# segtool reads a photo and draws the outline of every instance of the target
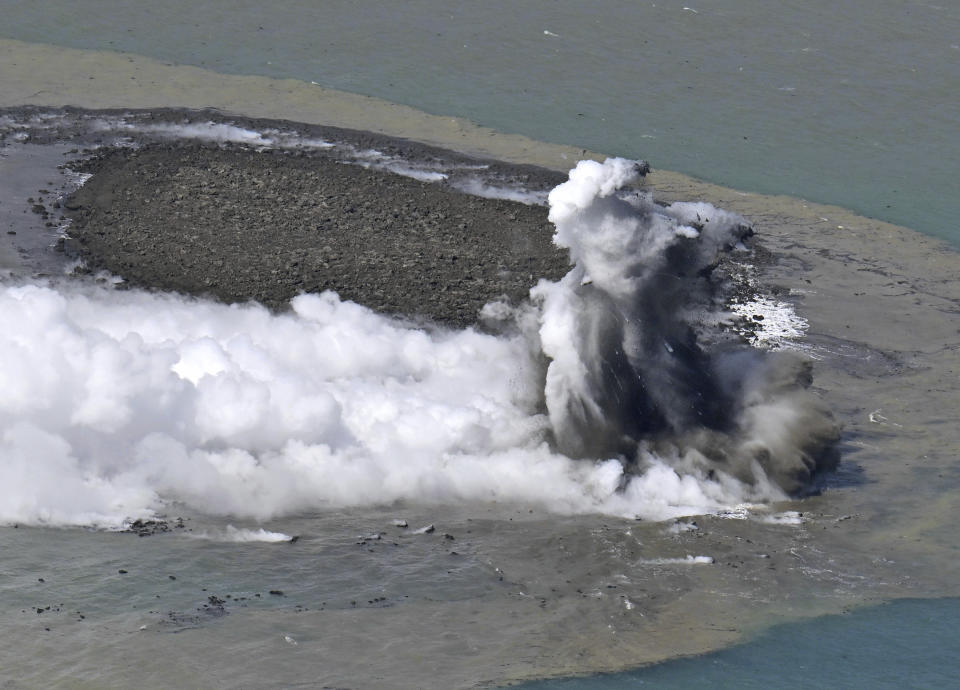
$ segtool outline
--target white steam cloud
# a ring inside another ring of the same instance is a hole
[[[548,419],[537,411],[539,370],[522,338],[485,336],[472,330],[429,333],[389,320],[329,293],[296,297],[291,314],[275,315],[257,306],[230,306],[163,295],[89,287],[60,289],[25,284],[0,290],[0,387],[0,522],[118,526],[128,519],[148,517],[180,501],[205,512],[260,519],[312,509],[389,503],[398,499],[438,502],[461,500],[528,502],[563,513],[598,512],[655,518],[712,510],[750,498],[735,481],[683,476],[653,458],[645,475],[627,478],[619,460],[573,461],[547,446]]]
[[[838,433],[830,415],[807,390],[810,369],[796,357],[731,346],[707,352],[698,341],[697,326],[711,321],[710,313],[717,311],[717,287],[711,276],[725,252],[741,245],[753,231],[743,218],[704,203],[676,203],[662,208],[643,195],[617,193],[646,172],[644,165],[624,159],[609,159],[603,163],[583,160],[549,196],[550,220],[556,225],[555,244],[569,249],[574,268],[558,283],[543,281],[531,292],[541,308],[539,334],[542,351],[550,360],[545,383],[546,402],[557,448],[571,457],[595,457],[613,454],[635,458],[640,473],[664,458],[684,476],[733,476],[767,498],[803,490],[816,472],[833,464],[830,448]]]
[[[780,498],[798,464],[816,470],[812,447],[796,440],[823,423],[823,414],[797,382],[799,368],[750,351],[717,358],[698,351],[682,316],[699,304],[701,270],[679,277],[678,265],[694,269],[743,232],[739,219],[707,206],[678,205],[662,209],[640,199],[625,201],[614,193],[639,171],[632,162],[613,160],[604,164],[582,163],[549,198],[558,241],[578,264],[560,283],[540,283],[525,313],[532,326],[499,337],[474,331],[423,330],[385,317],[329,293],[296,297],[290,313],[276,315],[257,305],[234,305],[78,283],[3,285],[0,292],[0,522],[114,527],[184,505],[212,514],[261,519],[304,511],[395,502],[503,501],[533,504],[561,513],[595,512],[655,519],[714,511],[745,502]],[[247,531],[222,535],[230,539],[279,540],[287,535]],[[718,401],[736,413],[707,424]]]
[[[295,538],[284,533],[268,531],[262,528],[257,529],[237,528],[229,524],[222,530],[206,530],[200,533],[187,533],[191,538],[230,543],[289,543]]]
[[[336,145],[320,139],[305,137],[293,132],[275,129],[253,130],[228,123],[208,122],[180,123],[155,123],[131,122],[122,118],[99,118],[93,122],[94,129],[107,132],[144,134],[173,139],[190,139],[224,144],[231,143],[267,148],[302,148],[323,149],[332,148]]]

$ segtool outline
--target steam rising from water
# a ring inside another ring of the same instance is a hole
[[[711,309],[708,271],[718,253],[748,233],[743,220],[704,205],[677,204],[664,210],[640,198],[622,200],[614,192],[639,172],[634,163],[614,159],[603,165],[583,162],[549,198],[558,243],[569,248],[576,265],[561,282],[538,284],[521,321],[534,325],[504,336],[416,328],[339,299],[334,293],[299,296],[288,314],[273,314],[256,305],[225,305],[192,299],[76,284],[3,286],[0,299],[0,522],[118,525],[183,503],[210,513],[260,519],[308,510],[394,502],[515,501],[565,513],[596,512],[656,519],[715,510],[742,502],[778,498],[806,481],[834,427],[803,386],[804,368],[795,361],[747,350],[709,354],[698,347],[692,325],[697,309]]]
[[[754,233],[744,219],[704,203],[677,203],[661,208],[642,195],[618,196],[615,192],[647,172],[645,166],[623,159],[608,159],[604,164],[583,160],[570,174],[570,180],[550,192],[550,220],[556,225],[555,243],[568,249],[575,266],[559,283],[541,282],[532,292],[541,305],[540,334],[542,350],[551,360],[546,376],[546,401],[558,448],[571,457],[636,456],[642,472],[655,453],[661,458],[674,457],[673,466],[704,478],[726,472],[773,499],[779,491],[796,492],[806,487],[815,472],[832,464],[829,448],[838,433],[829,414],[805,389],[809,384],[809,368],[794,356],[729,346],[710,353],[698,344],[697,329],[717,308],[713,273],[723,254]]]

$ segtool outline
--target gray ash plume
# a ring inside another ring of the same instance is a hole
[[[711,275],[722,254],[740,246],[754,231],[743,218],[703,203],[677,203],[661,207],[642,194],[617,193],[647,171],[645,164],[613,158],[604,163],[583,160],[550,195],[550,220],[556,225],[555,243],[569,250],[573,269],[558,282],[541,281],[531,294],[540,307],[539,334],[541,348],[550,360],[546,373],[545,396],[557,449],[572,457],[624,456],[640,472],[651,458],[669,462],[680,474],[693,474],[702,479],[733,478],[769,498],[805,491],[816,473],[836,465],[832,448],[839,431],[830,413],[810,390],[811,365],[792,353],[763,351],[732,342],[707,348],[698,341],[698,327],[720,308]]]

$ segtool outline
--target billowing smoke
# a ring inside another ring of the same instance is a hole
[[[567,513],[595,512],[654,519],[719,510],[733,504],[779,498],[806,485],[836,429],[806,387],[810,375],[804,364],[790,356],[732,347],[703,349],[696,334],[699,314],[716,310],[710,273],[719,254],[750,234],[743,220],[706,205],[676,204],[665,208],[616,191],[643,170],[624,160],[604,163],[581,163],[549,199],[558,242],[569,249],[576,266],[560,283],[540,283],[523,313],[532,327],[505,335],[417,327],[341,300],[333,293],[297,296],[289,313],[276,314],[254,304],[236,305],[81,283],[0,285],[0,523],[116,526],[184,506],[206,513],[260,519],[305,511],[395,502],[506,501]]]
[[[568,180],[549,193],[550,219],[556,226],[555,243],[569,249],[573,268],[559,283],[543,281],[531,293],[541,308],[539,333],[542,350],[551,359],[546,375],[546,402],[557,448],[568,456],[585,458],[618,455],[637,460],[635,466],[642,473],[652,456],[670,459],[677,470],[708,478],[724,473],[774,496],[782,490],[793,494],[808,486],[813,474],[834,463],[830,450],[838,431],[830,415],[808,390],[810,367],[792,354],[763,352],[730,343],[707,352],[698,342],[698,326],[718,309],[717,286],[711,275],[723,254],[740,246],[754,232],[743,218],[703,203],[676,203],[662,208],[643,194],[618,192],[647,171],[643,165],[623,159],[609,159],[605,162],[581,161]]]

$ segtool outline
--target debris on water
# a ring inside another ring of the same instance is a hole
[[[131,522],[120,532],[137,534],[140,537],[144,537],[169,532],[173,529],[185,529],[184,519],[178,516],[172,525],[165,519],[138,519]]]

